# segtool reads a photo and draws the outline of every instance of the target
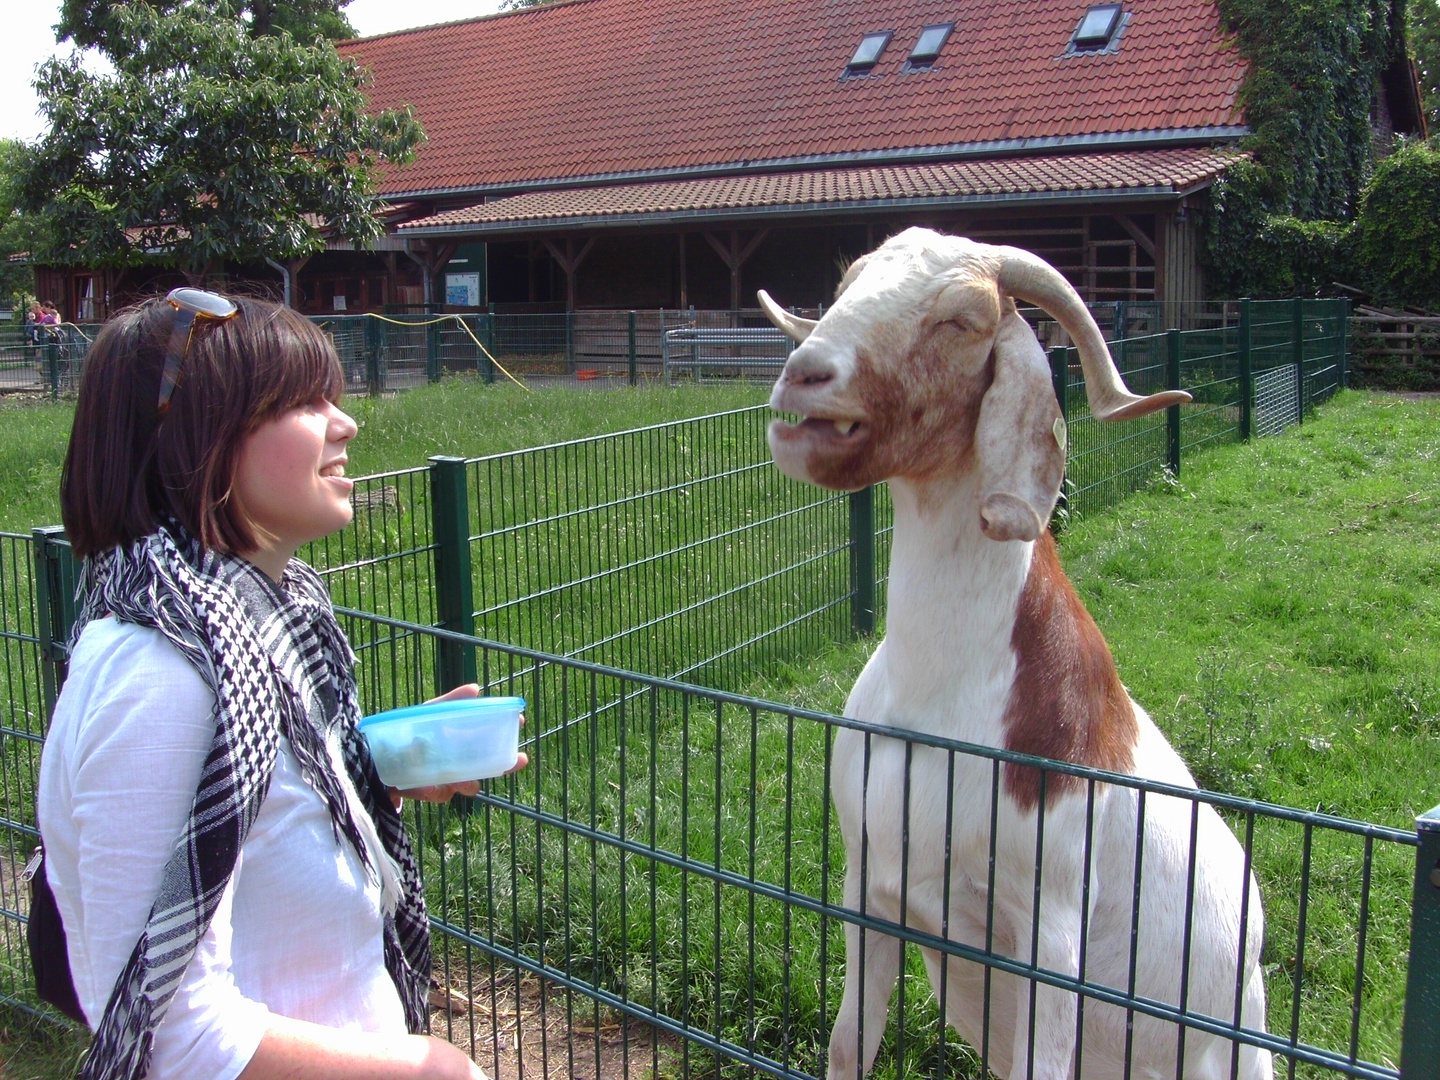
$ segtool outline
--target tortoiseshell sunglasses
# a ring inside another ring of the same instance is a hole
[[[239,307],[234,301],[213,292],[189,287],[182,287],[172,290],[165,299],[175,310],[174,323],[168,345],[160,385],[156,418],[163,418],[167,412],[193,337],[194,325],[197,317],[223,322],[239,315]]]

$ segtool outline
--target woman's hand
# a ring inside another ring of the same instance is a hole
[[[455,795],[474,796],[479,792],[480,781],[475,780],[449,784],[402,790],[391,788],[389,793],[397,810],[401,808],[403,798],[410,798],[433,803],[448,803]],[[474,698],[480,695],[479,684],[471,683],[459,686],[438,697],[427,700],[426,704],[434,702]],[[518,754],[516,765],[505,774],[507,775],[528,766],[528,756],[523,751]],[[522,727],[526,720],[522,713],[520,720]]]

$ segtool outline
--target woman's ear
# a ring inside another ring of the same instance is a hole
[[[1046,355],[1026,323],[1017,315],[1007,315],[997,333],[993,350],[995,376],[981,403],[975,439],[980,481],[980,510],[982,531],[993,540],[1035,540],[1047,526],[1063,481],[1066,461],[1066,429],[1053,391]]]

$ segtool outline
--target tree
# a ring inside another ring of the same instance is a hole
[[[1410,42],[1419,72],[1423,104],[1432,132],[1440,123],[1440,0],[1412,0],[1408,13]]]
[[[18,183],[19,167],[24,147],[18,140],[0,140],[0,301],[20,306],[28,296],[34,296],[35,286],[33,272],[29,263],[11,263],[8,257],[32,252],[44,244],[43,221],[33,215],[22,213],[18,205],[19,199]]]
[[[318,36],[333,41],[355,36],[355,32],[342,10],[351,0],[221,0],[214,8],[216,15],[240,20],[254,38],[287,32],[298,40],[309,41]],[[62,0],[60,21],[55,28],[58,41],[70,40],[80,47],[98,47],[108,52],[121,43],[111,39],[118,31],[117,10],[128,5],[126,0]],[[161,14],[172,14],[188,6],[184,0],[127,0],[145,4]]]
[[[185,2],[166,12],[145,3],[116,4],[104,50],[115,65],[114,75],[90,75],[75,58],[53,60],[42,66],[36,84],[51,130],[25,152],[20,176],[23,208],[47,217],[52,232],[43,254],[48,262],[129,265],[161,253],[196,279],[227,262],[292,259],[323,248],[322,222],[332,236],[362,245],[381,235],[376,187],[380,164],[409,162],[424,133],[409,109],[370,114],[363,91],[364,73],[325,41],[301,44],[288,34],[255,35],[242,19],[212,15],[201,3]]]

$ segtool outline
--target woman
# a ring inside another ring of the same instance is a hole
[[[318,575],[294,556],[299,547],[345,526],[352,516],[345,450],[357,426],[337,405],[344,379],[329,339],[296,312],[267,303],[183,289],[114,317],[98,334],[88,356],[62,482],[62,513],[75,553],[85,559],[85,602],[42,760],[38,812],[46,849],[45,871],[62,916],[77,996],[96,1036],[81,1076],[111,1078],[419,1077],[474,1080],[484,1075],[458,1048],[427,1036],[428,928],[414,854],[360,735],[352,656]],[[409,794],[438,801],[478,789],[470,783]]]

